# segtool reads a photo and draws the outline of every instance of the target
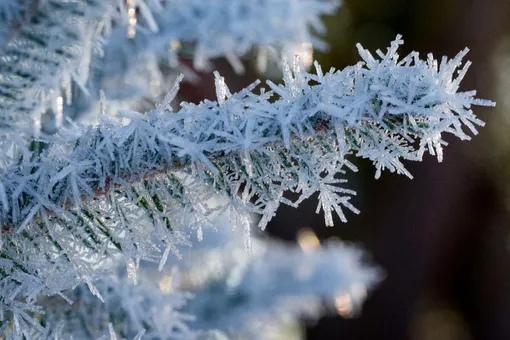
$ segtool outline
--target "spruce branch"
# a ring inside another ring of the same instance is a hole
[[[150,272],[142,270],[143,276],[135,286],[125,274],[110,275],[99,280],[94,284],[101,297],[93,295],[85,283],[66,293],[66,300],[59,296],[48,297],[41,301],[46,308],[44,314],[40,316],[46,326],[46,332],[52,331],[55,325],[65,322],[58,335],[58,339],[97,339],[109,333],[109,325],[113,325],[115,332],[123,339],[133,339],[138,334],[143,334],[145,339],[177,339],[188,340],[199,339],[200,330],[191,330],[188,324],[194,320],[194,316],[181,312],[188,300],[192,298],[192,294],[180,291],[178,285],[178,272],[168,273],[164,292],[159,288],[164,284],[149,278]],[[26,325],[26,329],[34,328]],[[13,330],[14,335],[19,330]]]
[[[194,297],[186,305],[183,310],[196,316],[196,320],[189,323],[195,329],[209,330],[213,329],[220,330],[235,339],[258,339],[270,333],[286,320],[306,317],[310,320],[315,320],[319,315],[323,315],[327,305],[331,307],[336,299],[345,298],[344,310],[352,316],[358,313],[368,291],[374,288],[381,278],[380,272],[362,261],[364,253],[360,249],[337,242],[329,242],[313,249],[303,243],[303,248],[270,242],[261,242],[253,247],[257,250],[247,256],[243,248],[220,255],[221,260],[210,260],[212,268],[209,275],[200,264],[196,264],[197,269],[190,274],[190,280],[195,280],[194,274],[200,283],[200,289],[194,292]],[[222,264],[227,263],[226,268],[218,267],[218,262]],[[186,279],[185,272],[180,275]]]
[[[240,59],[251,52],[257,52],[258,65],[266,65],[271,56],[278,58],[282,51],[286,51],[306,43],[313,43],[314,48],[323,49],[327,46],[316,35],[324,33],[324,28],[320,20],[321,16],[331,14],[338,8],[339,0],[277,0],[263,1],[225,0],[204,2],[200,0],[142,1],[132,1],[138,9],[135,36],[128,37],[125,25],[119,25],[113,28],[106,39],[103,55],[96,55],[90,63],[94,73],[86,85],[89,95],[74,94],[72,106],[65,108],[73,117],[94,109],[99,99],[99,89],[104,89],[111,106],[116,102],[123,107],[132,107],[147,98],[152,102],[167,91],[176,76],[180,73],[185,73],[188,81],[193,80],[193,71],[188,69],[180,60],[191,58],[193,63],[193,70],[211,69],[211,59],[225,57],[239,74],[245,69]]]
[[[325,44],[315,37],[313,33],[322,33],[324,29],[319,16],[332,13],[338,6],[338,0],[303,0],[299,1],[281,0],[262,1],[226,0],[205,3],[200,0],[180,1],[143,0],[131,1],[135,21],[130,21],[129,10],[122,0],[43,0],[30,2],[31,6],[19,6],[10,1],[5,5],[0,5],[0,18],[20,18],[24,10],[26,15],[13,25],[11,20],[0,27],[0,37],[4,36],[0,61],[0,124],[8,126],[19,125],[23,126],[33,118],[39,126],[41,115],[49,109],[56,115],[62,115],[63,106],[70,106],[77,90],[85,103],[78,101],[79,108],[65,107],[76,116],[83,110],[90,109],[88,102],[97,100],[100,88],[108,87],[113,82],[123,84],[122,89],[108,89],[117,96],[130,97],[147,95],[149,83],[127,86],[118,80],[125,75],[136,77],[142,74],[147,80],[153,71],[140,71],[150,64],[155,68],[161,59],[168,59],[172,67],[179,66],[178,55],[191,47],[195,69],[207,68],[209,59],[225,56],[237,70],[243,69],[239,58],[254,49],[280,48],[299,43],[313,43],[318,48],[324,48]],[[182,49],[181,44],[185,44],[188,48]]]
[[[217,102],[205,101],[198,105],[182,102],[180,111],[171,113],[170,102],[178,91],[178,84],[161,106],[149,113],[141,114],[130,111],[121,111],[118,116],[132,120],[126,127],[106,116],[98,127],[76,126],[75,148],[69,155],[58,147],[52,149],[35,162],[23,162],[5,171],[1,194],[3,206],[1,220],[4,228],[14,227],[19,234],[42,210],[64,212],[71,204],[78,208],[82,206],[82,200],[94,195],[101,196],[107,194],[112,186],[124,186],[128,180],[141,181],[162,173],[170,173],[192,166],[205,181],[218,180],[223,175],[230,175],[225,167],[244,164],[245,179],[251,182],[254,165],[250,160],[252,154],[274,160],[275,149],[280,151],[278,164],[281,169],[292,169],[292,162],[305,161],[304,168],[310,168],[309,160],[300,154],[314,146],[320,146],[341,156],[353,153],[373,160],[377,170],[377,178],[384,167],[410,176],[401,163],[401,159],[419,160],[427,149],[442,161],[441,133],[451,133],[462,139],[471,139],[461,128],[465,124],[473,133],[477,133],[475,125],[484,126],[470,109],[472,105],[493,106],[492,102],[473,98],[475,91],[457,93],[458,86],[469,65],[463,67],[457,78],[452,78],[467,49],[448,62],[445,58],[440,66],[429,56],[428,62],[420,61],[415,52],[398,62],[396,50],[401,41],[397,39],[379,61],[359,45],[360,53],[365,62],[341,71],[332,70],[324,75],[317,63],[317,75],[300,71],[298,66],[292,71],[284,60],[284,86],[267,81],[272,90],[257,95],[252,92],[258,82],[238,93],[231,95],[220,75],[216,74]],[[64,140],[70,135],[61,134]]]
[[[362,250],[333,241],[320,246],[310,233],[300,238],[300,245],[287,245],[255,239],[253,253],[247,253],[241,242],[243,231],[233,232],[228,221],[228,216],[224,215],[216,223],[218,230],[204,235],[204,241],[195,245],[188,255],[181,260],[169,261],[177,267],[159,272],[156,267],[141,263],[135,281],[129,271],[119,267],[118,273],[94,282],[99,298],[84,284],[64,293],[65,299],[60,296],[43,297],[39,302],[44,308],[45,313],[39,316],[48,333],[55,329],[54,325],[65,324],[60,328],[59,339],[97,339],[109,331],[109,324],[113,325],[115,332],[124,339],[130,339],[141,332],[148,338],[204,339],[216,332],[227,335],[229,339],[262,339],[282,323],[305,316],[312,320],[323,314],[328,304],[332,306],[335,300],[342,299],[342,311],[351,315],[358,313],[366,294],[380,278],[379,271],[364,263]],[[219,238],[220,248],[210,244],[211,239]],[[25,325],[25,329],[34,328]]]
[[[4,43],[0,47],[1,54],[0,63],[0,122],[9,126],[14,126],[22,120],[24,124],[31,119],[33,114],[41,114],[48,108],[55,108],[57,104],[56,99],[60,94],[60,88],[70,86],[72,78],[76,79],[79,74],[87,71],[79,68],[95,46],[91,46],[96,40],[95,32],[97,25],[113,8],[110,4],[117,1],[78,0],[74,1],[60,0],[42,0],[40,1],[28,1],[31,6],[18,6],[26,13],[21,17],[17,15],[18,20],[7,22],[9,29]]]
[[[35,161],[20,158],[19,163],[6,169],[0,187],[0,222],[4,230],[0,272],[1,279],[0,300],[6,309],[19,315],[32,308],[38,294],[56,294],[81,282],[91,283],[102,274],[98,269],[116,254],[124,256],[127,262],[142,259],[165,262],[169,253],[188,243],[190,231],[210,226],[209,214],[214,210],[206,201],[217,193],[229,198],[228,204],[218,208],[231,210],[232,218],[248,230],[247,212],[262,214],[259,226],[263,229],[281,203],[295,205],[319,191],[319,209],[324,209],[327,225],[333,225],[332,212],[336,213],[346,222],[343,208],[358,212],[349,201],[355,191],[337,186],[346,181],[339,177],[346,168],[357,169],[346,157],[355,156],[371,159],[376,167],[376,178],[385,169],[412,177],[401,162],[405,160],[419,161],[427,150],[442,160],[443,133],[451,133],[462,139],[470,138],[463,130],[463,125],[476,134],[476,126],[484,125],[471,110],[472,105],[493,106],[492,102],[474,98],[475,91],[458,92],[460,83],[469,65],[461,63],[466,50],[450,60],[445,58],[439,63],[430,56],[424,62],[414,52],[400,60],[396,50],[403,43],[399,35],[384,54],[377,50],[377,58],[358,45],[363,62],[340,71],[323,72],[316,62],[316,75],[301,71],[297,61],[292,68],[284,61],[284,84],[267,83],[271,90],[253,93],[258,83],[232,95],[220,75],[216,75],[217,101],[205,101],[199,104],[182,103],[179,111],[171,112],[170,102],[178,91],[178,84],[159,108],[144,114],[128,111],[119,112],[119,117],[130,118],[128,126],[104,115],[98,127],[74,125],[74,129],[61,131],[60,136],[73,151],[67,152],[60,142],[47,150]],[[299,199],[293,203],[282,196],[287,189],[299,193]],[[203,183],[211,190],[203,190]]]

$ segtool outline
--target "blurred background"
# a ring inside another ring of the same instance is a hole
[[[359,192],[354,205],[361,209],[361,215],[350,214],[347,225],[337,220],[334,228],[325,228],[322,215],[315,215],[316,200],[312,199],[299,209],[283,206],[268,228],[271,235],[290,241],[295,240],[298,230],[312,228],[321,239],[335,237],[361,244],[372,257],[367,260],[381,266],[386,271],[386,278],[367,300],[359,317],[346,320],[339,316],[325,318],[316,324],[307,324],[307,339],[391,339],[436,340],[510,339],[510,30],[510,0],[346,0],[337,15],[326,19],[330,51],[314,54],[326,71],[331,66],[341,68],[359,61],[355,45],[358,41],[371,50],[385,49],[397,34],[402,34],[405,42],[401,55],[417,50],[423,57],[431,51],[437,59],[444,55],[452,58],[465,47],[469,47],[468,59],[474,62],[462,85],[464,90],[476,89],[479,97],[497,101],[496,109],[476,108],[476,112],[487,124],[472,141],[463,143],[447,138],[450,145],[445,150],[445,161],[440,164],[429,155],[423,163],[407,164],[415,180],[387,173],[378,180],[374,179],[375,169],[367,162],[355,160],[361,171],[349,179],[349,186]]]
[[[402,34],[405,42],[401,55],[417,50],[424,58],[429,51],[437,58],[444,56],[453,57],[467,46],[470,50],[467,59],[474,62],[462,84],[462,90],[478,90],[478,97],[497,101],[497,108],[476,108],[476,112],[487,124],[472,141],[462,143],[446,136],[448,142],[443,163],[439,164],[433,156],[426,156],[424,162],[407,165],[415,180],[386,172],[378,181],[374,179],[375,170],[368,161],[353,160],[360,170],[355,176],[350,173],[348,187],[359,192],[353,204],[362,211],[359,215],[350,214],[346,225],[337,219],[333,228],[324,227],[324,216],[315,214],[317,201],[315,196],[296,209],[283,205],[268,227],[270,236],[294,243],[301,229],[312,229],[321,240],[335,237],[361,245],[371,257],[366,260],[383,268],[387,276],[375,291],[371,292],[359,316],[346,319],[339,315],[323,318],[317,323],[304,322],[307,339],[351,339],[438,340],[510,339],[510,0],[345,0],[336,16],[325,18],[328,34],[325,38],[331,49],[313,54],[325,71],[331,67],[342,68],[360,61],[355,45],[358,41],[370,50],[385,49],[397,34]],[[249,72],[240,78],[224,60],[215,63],[233,91],[237,91],[256,78],[265,76]],[[185,100],[198,102],[204,98],[215,98],[214,89],[188,83],[183,84],[181,94]],[[212,75],[203,73],[201,84],[213,84]]]

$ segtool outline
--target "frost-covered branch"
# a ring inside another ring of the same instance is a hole
[[[452,133],[462,139],[470,139],[461,129],[464,124],[475,134],[475,125],[484,125],[471,110],[471,105],[493,105],[493,103],[473,98],[475,92],[456,92],[469,64],[465,65],[456,79],[454,75],[466,50],[448,62],[445,58],[439,66],[430,56],[427,61],[421,61],[414,52],[399,62],[396,51],[402,40],[396,40],[379,61],[360,46],[360,53],[366,62],[324,75],[317,64],[317,76],[295,69],[293,73],[285,64],[284,86],[267,82],[272,90],[258,95],[252,92],[257,83],[232,96],[219,74],[216,79],[218,102],[205,101],[198,105],[183,102],[180,112],[171,112],[169,102],[176,94],[178,86],[171,92],[165,103],[155,110],[146,114],[124,111],[118,115],[131,119],[127,127],[105,116],[99,127],[76,127],[75,148],[69,155],[58,147],[52,149],[35,162],[23,161],[20,165],[10,167],[5,173],[1,192],[3,207],[0,221],[5,228],[15,228],[18,233],[44,211],[59,211],[71,205],[80,209],[82,202],[111,193],[110,189],[143,180],[147,177],[191,167],[197,170],[202,180],[213,182],[228,194],[235,197],[236,190],[228,182],[249,182],[245,190],[254,190],[265,198],[264,187],[278,181],[258,167],[275,166],[276,176],[289,181],[294,171],[304,182],[313,182],[315,167],[346,164],[344,156],[350,153],[373,160],[377,170],[377,178],[383,168],[410,176],[400,160],[420,160],[426,149],[442,160],[442,133]],[[334,159],[317,159],[320,152]],[[68,134],[62,137],[67,140],[73,137]],[[259,189],[252,188],[260,180]],[[298,181],[287,187],[303,183]]]
[[[82,73],[88,72],[85,62],[97,43],[97,23],[113,9],[111,4],[118,0],[80,0],[76,1],[58,0],[42,0],[38,1],[27,1],[25,6],[13,7],[25,12],[21,19],[20,14],[12,13],[18,19],[4,22],[9,28],[2,27],[2,31],[6,31],[4,42],[0,47],[0,124],[14,126],[22,120],[25,125],[34,113],[40,116],[48,107],[58,111],[57,106],[62,105],[57,100],[60,87],[69,87],[72,79],[78,79]],[[7,5],[5,11],[14,8]]]
[[[124,275],[111,275],[103,278],[94,283],[98,295],[93,294],[85,283],[65,293],[65,299],[60,296],[55,296],[40,300],[45,312],[38,316],[45,324],[38,329],[22,321],[20,327],[13,327],[12,334],[6,334],[7,338],[33,331],[32,336],[39,338],[43,335],[59,329],[58,340],[70,339],[93,340],[110,333],[109,324],[113,326],[114,330],[120,339],[133,339],[139,334],[144,334],[143,339],[174,339],[189,340],[198,339],[202,332],[191,330],[187,324],[195,318],[181,311],[193,294],[178,291],[178,276],[176,272],[173,276],[168,276],[164,292],[160,289],[162,284],[145,276],[140,277],[136,285]],[[141,274],[147,274],[142,269]]]
[[[340,297],[345,298],[345,310],[355,313],[364,301],[366,294],[380,279],[379,273],[362,262],[362,252],[354,247],[336,243],[330,243],[316,249],[302,249],[296,246],[286,246],[272,242],[259,244],[259,248],[251,255],[245,255],[243,248],[233,252],[225,251],[211,261],[212,271],[208,274],[198,263],[191,274],[189,280],[198,280],[198,288],[194,296],[183,309],[197,318],[189,323],[192,328],[206,330],[216,329],[230,335],[234,339],[260,339],[286,321],[306,317],[315,319],[324,314],[326,305],[333,305],[335,300]],[[216,262],[223,263],[236,262],[232,267],[227,266],[227,270],[220,270]],[[206,281],[202,282],[205,275]]]
[[[193,55],[195,68],[200,69],[204,68],[209,59],[225,56],[237,67],[242,68],[241,62],[235,60],[253,49],[264,48],[284,48],[289,45],[303,43],[311,43],[317,48],[323,49],[326,45],[313,34],[324,33],[325,29],[320,19],[322,15],[331,14],[336,10],[339,4],[339,0],[257,0],[253,1],[235,0],[212,1],[205,3],[200,0],[173,0],[165,2],[147,1],[147,8],[153,14],[149,17],[145,16],[144,24],[155,32],[150,39],[143,31],[139,40],[135,38],[135,43],[141,45],[146,49],[168,54],[168,45],[161,45],[161,42],[169,42],[194,43]]]
[[[193,69],[200,70],[209,67],[211,58],[225,57],[238,72],[243,71],[243,65],[239,59],[250,52],[257,52],[259,64],[264,65],[271,56],[279,58],[281,51],[286,51],[303,43],[312,44],[315,48],[323,49],[326,45],[315,36],[324,32],[320,19],[321,15],[332,14],[338,6],[339,0],[282,0],[260,1],[228,0],[204,2],[200,0],[182,1],[137,1],[133,3],[140,7],[135,35],[130,37],[126,33],[126,27],[121,25],[112,29],[104,45],[104,55],[96,55],[90,63],[95,75],[86,83],[88,93],[85,97],[78,86],[73,96],[73,103],[64,109],[72,117],[79,116],[94,109],[99,99],[99,90],[104,89],[111,105],[117,101],[125,107],[140,106],[141,99],[154,99],[169,89],[168,82],[180,73],[190,74],[180,57],[193,58]],[[190,75],[187,80],[194,79]]]
[[[94,283],[96,295],[84,284],[59,296],[44,298],[40,301],[45,313],[39,316],[43,324],[38,329],[22,320],[18,320],[19,327],[12,328],[13,335],[23,335],[31,331],[38,335],[51,334],[58,330],[59,339],[95,339],[110,332],[109,324],[113,325],[114,331],[122,338],[131,339],[142,332],[147,339],[216,339],[213,333],[228,335],[228,339],[261,339],[283,323],[304,317],[316,318],[324,314],[327,305],[341,298],[345,303],[341,307],[353,312],[362,305],[367,293],[380,278],[377,271],[363,263],[361,250],[335,242],[313,249],[256,240],[253,253],[245,253],[240,234],[225,247],[210,249],[194,251],[192,257],[186,257],[183,262],[172,261],[180,268],[157,273],[151,266],[140,265],[135,285],[122,268],[118,274],[101,279]],[[232,230],[223,230],[223,235],[232,234]]]
[[[117,95],[134,96],[133,91],[147,91],[148,84],[132,84],[127,77],[134,76],[149,64],[158,64],[161,59],[168,59],[174,68],[178,63],[177,54],[182,52],[182,44],[186,44],[186,49],[191,48],[196,68],[204,68],[210,58],[226,56],[237,69],[243,68],[239,58],[251,50],[261,48],[279,48],[298,43],[315,43],[319,49],[324,46],[312,33],[323,33],[320,15],[332,13],[338,7],[338,0],[282,0],[260,1],[228,0],[205,2],[198,0],[133,0],[126,3],[122,0],[97,1],[93,0],[41,0],[32,2],[25,19],[16,21],[16,26],[6,21],[0,29],[0,37],[5,36],[5,45],[1,46],[0,71],[0,123],[10,125],[24,117],[23,124],[31,117],[40,125],[40,117],[47,109],[51,109],[54,115],[62,115],[64,106],[71,105],[74,89],[87,101],[97,100],[100,88],[111,87],[113,81],[121,85],[123,92],[117,89]],[[15,2],[10,1],[0,7],[0,17],[10,18],[22,11]],[[145,75],[152,72],[144,70]],[[72,111],[77,108],[67,108]]]
[[[493,105],[492,102],[474,99],[475,92],[457,92],[469,64],[465,64],[456,76],[466,50],[451,60],[445,58],[439,63],[430,56],[423,62],[415,52],[400,60],[396,50],[402,42],[398,36],[386,53],[378,52],[376,58],[359,46],[363,63],[338,71],[323,73],[317,64],[317,75],[300,71],[298,62],[292,71],[284,62],[284,84],[278,86],[268,81],[271,91],[253,92],[257,83],[238,93],[231,94],[221,77],[216,77],[217,101],[205,101],[197,105],[182,103],[179,112],[171,112],[170,101],[177,93],[177,85],[162,105],[148,113],[120,112],[120,116],[132,120],[127,126],[105,116],[98,127],[75,126],[75,131],[62,131],[61,137],[73,151],[67,153],[60,143],[49,149],[35,161],[20,159],[19,164],[6,169],[0,187],[1,208],[0,219],[4,232],[3,238],[0,297],[5,309],[20,314],[32,305],[19,301],[33,301],[39,293],[55,294],[80,282],[90,282],[101,275],[97,268],[115,254],[123,254],[128,264],[137,259],[160,260],[163,265],[170,251],[178,251],[178,245],[187,244],[190,230],[194,229],[200,234],[202,228],[211,225],[207,215],[214,209],[206,203],[211,194],[218,193],[228,198],[228,204],[219,208],[231,210],[234,221],[246,228],[249,223],[246,213],[262,214],[259,226],[263,229],[281,203],[295,205],[319,191],[319,208],[325,209],[326,225],[332,225],[332,212],[336,213],[345,221],[344,208],[358,212],[349,202],[352,190],[339,187],[344,167],[355,170],[354,165],[345,158],[353,155],[374,161],[377,177],[384,168],[411,176],[404,167],[402,160],[420,161],[426,150],[442,159],[443,133],[451,133],[462,139],[469,139],[462,126],[476,133],[475,125],[483,125],[471,110],[471,105]],[[299,199],[293,203],[282,196],[287,189],[299,193]],[[210,193],[201,189],[204,183],[210,187]]]

